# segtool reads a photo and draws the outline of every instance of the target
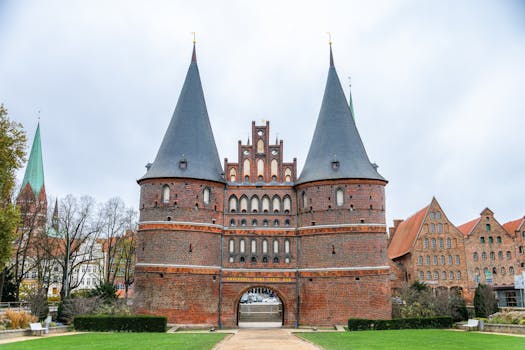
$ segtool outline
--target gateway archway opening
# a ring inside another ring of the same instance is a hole
[[[238,326],[254,328],[281,327],[283,324],[283,303],[275,291],[270,288],[264,287],[254,287],[247,290],[240,298],[238,308]]]

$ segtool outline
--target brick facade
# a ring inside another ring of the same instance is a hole
[[[350,179],[317,181],[294,186],[297,176],[296,161],[283,162],[283,141],[270,144],[270,123],[259,126],[252,122],[252,142],[244,145],[239,141],[237,162],[224,161],[226,184],[210,181],[179,178],[138,180],[141,187],[135,294],[135,308],[140,312],[166,315],[171,323],[237,326],[239,301],[244,292],[254,287],[271,288],[282,301],[284,313],[283,322],[284,326],[345,324],[349,317],[391,318],[389,266],[387,262],[384,187],[387,181]]]
[[[437,201],[434,197],[430,204],[405,221],[396,220],[396,224],[391,231],[391,235],[389,247],[389,255],[393,262],[401,271],[397,277],[409,284],[419,281],[433,287],[461,290],[466,300],[471,302],[473,295],[469,288],[469,276],[467,272],[467,260],[465,254],[465,244],[463,235],[450,221]],[[398,288],[401,283],[397,282]]]

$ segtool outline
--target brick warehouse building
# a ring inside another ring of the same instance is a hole
[[[194,47],[190,66],[175,110],[154,162],[147,165],[147,173],[137,181],[141,188],[134,306],[138,312],[167,315],[169,322],[181,324],[208,324],[220,326],[236,326],[239,321],[241,298],[248,290],[270,290],[282,303],[282,322],[285,326],[345,324],[349,317],[390,318],[391,312],[389,272],[387,253],[384,188],[387,182],[377,171],[377,166],[370,162],[356,127],[351,106],[347,102],[334,66],[331,47],[327,83],[316,127],[304,167],[298,177],[296,161],[283,162],[283,141],[270,144],[270,123],[260,126],[252,122],[252,142],[238,143],[238,158],[236,162],[224,161],[224,170],[220,163],[204,99]]]

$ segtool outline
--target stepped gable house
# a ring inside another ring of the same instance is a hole
[[[192,58],[178,102],[154,162],[147,165],[147,173],[137,181],[141,189],[135,291],[135,307],[138,312],[166,315],[170,322],[181,324],[206,324],[218,326],[236,326],[244,316],[249,322],[250,310],[241,312],[242,298],[249,291],[264,292],[278,300],[279,322],[285,326],[345,324],[349,317],[390,319],[391,309],[385,214],[385,180],[369,160],[354,121],[353,112],[346,99],[337,75],[330,45],[330,63],[325,91],[316,127],[304,167],[298,177],[296,161],[286,162],[283,158],[283,141],[270,143],[270,124],[251,126],[251,143],[238,143],[238,159],[232,163],[225,158],[223,170],[220,162],[204,99],[194,45]]]
[[[417,281],[422,282],[431,287],[460,291],[465,299],[469,301],[473,301],[473,294],[469,288],[469,281],[467,271],[467,260],[465,254],[465,244],[463,235],[449,220],[437,200],[433,198],[429,204],[407,219],[394,221],[394,227],[390,229],[391,235],[388,251],[389,257],[399,272],[395,287],[400,288],[403,283],[412,284]]]

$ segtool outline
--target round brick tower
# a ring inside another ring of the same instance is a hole
[[[391,318],[390,288],[386,250],[387,246],[384,187],[388,183],[377,171],[377,166],[369,161],[354,120],[353,109],[347,102],[334,66],[332,49],[330,45],[330,64],[324,96],[314,135],[304,167],[295,186],[298,206],[298,266],[300,291],[299,324],[344,324],[349,317],[378,318]]]
[[[221,235],[223,224],[223,214],[225,181],[208,116],[198,69],[194,44],[192,58],[178,102],[165,135],[154,162],[147,165],[147,172],[138,182],[141,188],[136,273],[136,287],[135,309],[140,312],[166,315],[169,321],[181,324],[218,324],[219,283],[221,260]]]

